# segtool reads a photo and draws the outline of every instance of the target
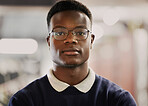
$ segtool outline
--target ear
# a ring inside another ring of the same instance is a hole
[[[91,47],[90,47],[92,50],[92,45],[94,41],[95,37],[95,35],[93,34],[91,34]]]
[[[46,39],[48,45],[50,48],[50,37],[49,35]]]
[[[95,35],[93,34],[91,34],[91,44],[93,44],[95,37]]]

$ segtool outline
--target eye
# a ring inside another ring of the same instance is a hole
[[[63,32],[54,32],[54,35],[58,36],[62,36],[66,34]]]
[[[76,32],[76,36],[77,35],[83,36],[86,35],[86,32],[80,31],[81,32]]]

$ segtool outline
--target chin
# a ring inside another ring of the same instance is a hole
[[[85,63],[87,62],[85,61],[78,61],[80,62],[76,61],[78,62],[66,62],[62,65],[65,67],[74,68],[74,67],[78,67],[84,64]]]
[[[80,59],[71,59],[63,61],[65,60],[63,59],[56,61],[53,62],[55,63],[59,66],[70,68],[73,68],[78,67],[86,63],[88,59],[82,59],[84,60]]]
[[[62,66],[69,68],[74,68],[80,66],[82,64],[65,64]]]

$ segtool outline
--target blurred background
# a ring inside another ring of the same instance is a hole
[[[97,74],[106,78],[114,82],[130,92],[133,96],[138,104],[138,106],[148,106],[148,0],[78,0],[86,5],[92,11],[93,17],[93,27],[92,31],[96,36],[95,42],[91,51],[91,55],[89,61],[89,63],[92,68]],[[13,94],[37,78],[44,76],[52,65],[49,49],[46,42],[46,38],[48,35],[48,31],[46,21],[46,17],[48,12],[50,8],[57,0],[0,0],[0,106],[7,106],[10,98]]]

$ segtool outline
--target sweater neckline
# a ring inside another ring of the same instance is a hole
[[[80,91],[84,93],[88,92],[91,88],[93,85],[95,81],[95,75],[94,71],[90,68],[89,69],[89,73],[87,77],[81,82],[75,85],[72,86],[74,87]],[[61,81],[55,77],[53,73],[52,68],[48,71],[47,75],[49,82],[54,89],[59,92],[62,92],[63,91],[70,86],[70,85],[66,83]]]

